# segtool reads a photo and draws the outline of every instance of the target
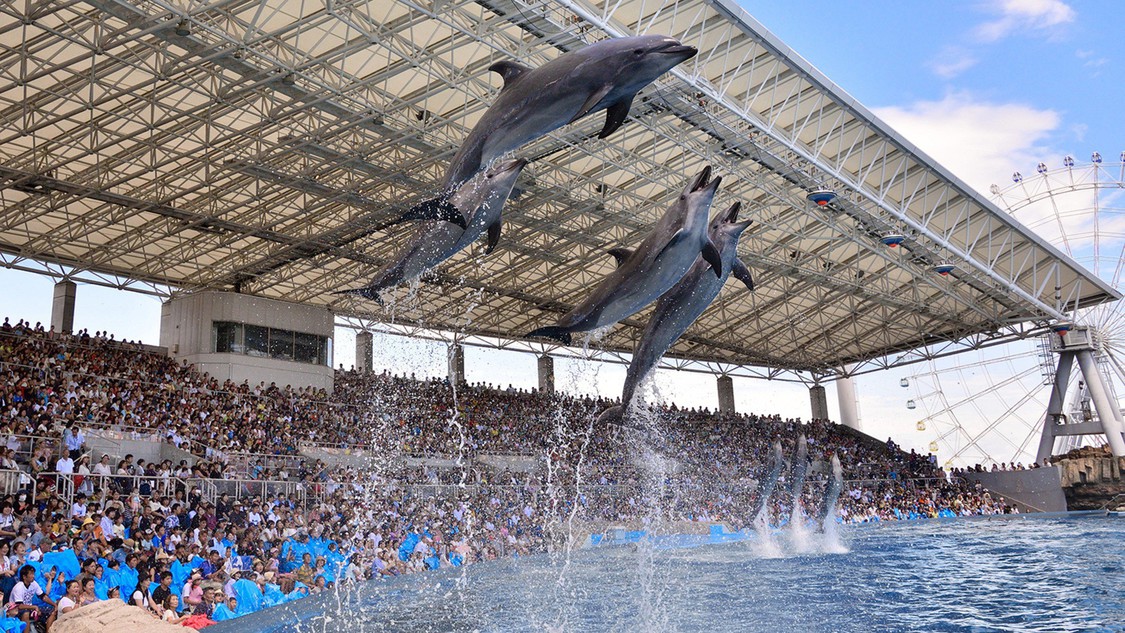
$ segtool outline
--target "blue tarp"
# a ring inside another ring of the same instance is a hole
[[[235,613],[234,614],[224,602],[216,606],[211,617],[214,621],[219,622],[237,617]]]
[[[257,584],[253,581],[246,579],[238,579],[233,586],[233,591],[238,602],[236,611],[236,615],[243,615],[255,612],[262,608],[263,595]]]

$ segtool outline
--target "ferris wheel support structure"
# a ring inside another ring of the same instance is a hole
[[[1122,434],[1124,426],[1120,409],[1113,405],[1109,395],[1108,382],[1102,374],[1094,357],[1095,349],[1089,328],[1075,328],[1060,334],[1058,341],[1052,341],[1052,349],[1059,357],[1043,427],[1037,458],[1041,462],[1052,454],[1056,438],[1065,436],[1104,434],[1113,455],[1117,457],[1125,456],[1125,438]],[[1097,420],[1070,421],[1062,412],[1065,406],[1066,386],[1076,360],[1097,413]]]
[[[1112,455],[1125,456],[1125,419],[1125,301],[1110,301],[1083,307],[1071,304],[1056,292],[1055,313],[1062,313],[1044,336],[952,358],[930,360],[925,370],[901,381],[901,387],[914,386],[916,399],[907,400],[907,409],[921,408],[925,415],[916,422],[917,430],[934,433],[929,451],[940,454],[946,466],[1012,465],[1043,459],[1081,447],[1106,445]],[[991,185],[992,202],[1116,290],[1125,294],[1125,151],[1112,163],[1095,151],[1086,163],[1067,155],[1055,169],[1040,161],[1033,174],[1013,173],[1009,186]]]

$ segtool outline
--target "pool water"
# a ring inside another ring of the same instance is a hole
[[[391,631],[703,631],[707,632],[850,631],[1020,631],[1125,631],[1125,518],[1089,517],[912,521],[843,527],[838,539],[810,533],[794,543],[787,532],[710,544],[708,537],[667,537],[629,545],[588,548],[565,555],[544,555],[374,582],[363,587],[303,600],[215,626],[208,631],[312,632]]]

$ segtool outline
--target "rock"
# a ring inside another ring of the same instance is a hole
[[[143,609],[115,599],[104,601],[81,607],[59,617],[52,628],[50,633],[183,633],[189,630],[182,626],[169,624],[158,620]]]

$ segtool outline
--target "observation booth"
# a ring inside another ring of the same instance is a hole
[[[163,304],[161,312],[160,343],[173,358],[184,360],[221,381],[247,382],[252,386],[261,382],[333,390],[333,342],[334,314],[322,307],[292,303],[229,292],[205,291],[174,296]]]

